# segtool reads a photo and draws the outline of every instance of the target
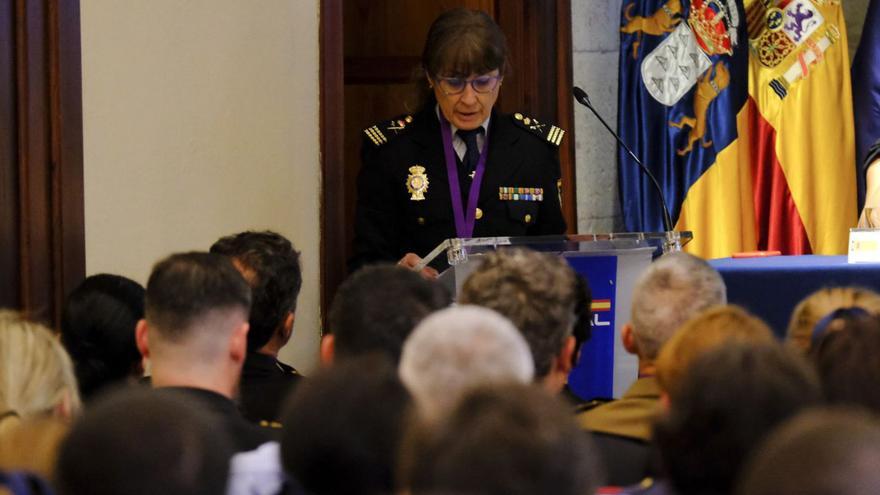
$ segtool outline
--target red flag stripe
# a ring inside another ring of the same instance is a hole
[[[806,230],[793,199],[785,176],[775,151],[775,145],[777,137],[776,131],[760,113],[754,100],[750,97],[748,102],[751,122],[750,131],[752,173],[754,184],[754,203],[756,220],[757,246],[759,250],[777,250],[785,254],[811,254],[812,250]]]

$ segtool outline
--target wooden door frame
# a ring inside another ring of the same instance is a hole
[[[85,276],[81,49],[79,0],[2,0],[4,30],[9,28],[13,35],[10,58],[3,63],[15,68],[12,86],[2,85],[3,99],[14,119],[3,123],[9,149],[0,159],[8,161],[2,166],[14,182],[7,187],[2,207],[7,208],[16,225],[2,229],[4,255],[0,259],[0,273],[11,279],[0,303],[18,308],[53,325],[59,324],[64,298]]]
[[[345,277],[346,227],[345,206],[344,126],[344,87],[343,0],[320,0],[320,42],[319,68],[320,103],[319,116],[322,188],[320,222],[321,314],[326,315],[336,290]],[[554,113],[560,128],[567,129],[568,135],[560,151],[560,158],[564,188],[562,192],[563,212],[571,233],[576,232],[576,207],[574,151],[574,113],[572,101],[572,61],[571,0],[556,0],[548,2],[524,2],[524,7],[532,10],[521,33],[556,33],[554,41],[544,36],[541,46],[531,46],[526,57],[531,70],[545,70],[553,74],[551,87],[542,88],[530,110],[541,114]],[[555,57],[544,57],[548,44],[556,45]],[[496,12],[501,7],[504,0],[496,0]]]

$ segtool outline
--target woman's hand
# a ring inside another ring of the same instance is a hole
[[[407,253],[404,257],[399,260],[397,264],[405,267],[411,269],[415,268],[423,259],[414,253]],[[429,266],[424,267],[420,273],[422,277],[428,280],[435,280],[439,275],[437,270]]]

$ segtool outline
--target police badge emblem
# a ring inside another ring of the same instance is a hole
[[[410,173],[407,178],[406,183],[407,191],[411,194],[410,201],[421,201],[425,199],[424,193],[427,191],[429,185],[429,181],[423,166],[417,165],[408,168]]]

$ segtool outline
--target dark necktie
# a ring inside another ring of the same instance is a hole
[[[456,130],[457,134],[465,143],[467,148],[462,161],[462,172],[469,177],[473,178],[471,174],[473,174],[479,161],[480,151],[477,141],[477,136],[483,132],[483,127],[479,127],[472,130]]]

